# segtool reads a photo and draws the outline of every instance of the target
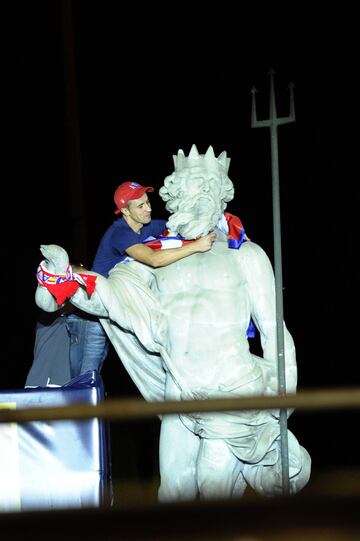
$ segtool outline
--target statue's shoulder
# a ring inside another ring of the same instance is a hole
[[[264,249],[258,244],[250,240],[246,240],[248,241],[243,242],[240,247],[239,249],[239,253],[241,253],[245,256],[250,257],[262,257],[266,256],[267,258],[267,255]]]
[[[272,267],[270,260],[267,254],[263,248],[258,244],[252,241],[246,241],[239,247],[239,256],[249,270],[249,272],[256,272],[266,270],[271,271]]]

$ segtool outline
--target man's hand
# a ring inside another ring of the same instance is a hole
[[[212,232],[198,239],[193,243],[194,247],[196,247],[196,251],[201,252],[205,252],[210,250],[216,238],[216,232]]]

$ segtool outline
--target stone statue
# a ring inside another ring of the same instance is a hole
[[[90,297],[82,285],[71,297],[71,302],[82,309],[98,315],[121,360],[146,400],[172,400],[274,395],[278,393],[274,275],[269,258],[260,246],[249,240],[239,243],[229,229],[231,216],[225,212],[227,203],[234,197],[234,188],[228,174],[230,160],[224,152],[216,158],[211,146],[203,156],[193,144],[188,157],[180,149],[174,158],[175,170],[165,181],[159,192],[170,214],[167,224],[170,238],[177,236],[188,241],[216,229],[217,237],[210,252],[193,255],[166,267],[153,269],[136,262],[116,265],[107,279],[97,275],[95,291]],[[160,501],[240,497],[248,486],[260,494],[270,496],[282,494],[279,412],[261,410],[167,415],[162,417],[159,452],[161,481],[159,491]],[[290,493],[296,493],[306,485],[310,476],[311,458],[288,429]],[[293,340],[284,322],[286,385],[288,393],[296,393],[297,377],[296,354]],[[251,319],[260,333],[263,357],[256,356],[250,351],[247,330]],[[36,302],[44,309],[51,304],[50,292],[37,293]],[[42,253],[59,250],[65,256],[62,247],[42,247]]]

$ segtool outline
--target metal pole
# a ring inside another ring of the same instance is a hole
[[[293,85],[290,83],[290,113],[288,117],[277,118],[274,85],[274,69],[269,69],[270,81],[270,116],[268,120],[258,121],[256,115],[255,95],[256,89],[252,88],[252,110],[251,127],[270,127],[270,132],[272,175],[273,230],[274,244],[274,262],[276,309],[277,345],[278,375],[278,391],[280,396],[286,395],[286,389],[285,360],[283,313],[282,257],[281,242],[281,224],[280,201],[278,148],[277,129],[278,125],[293,122],[295,121],[294,103],[293,96]],[[289,467],[288,448],[287,425],[287,410],[282,408],[280,412],[281,461],[282,467],[282,486],[284,495],[289,494]]]

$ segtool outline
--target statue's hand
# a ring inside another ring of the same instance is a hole
[[[57,303],[55,299],[48,290],[44,287],[38,286],[35,292],[35,302],[38,307],[47,312],[54,312],[62,308]]]

